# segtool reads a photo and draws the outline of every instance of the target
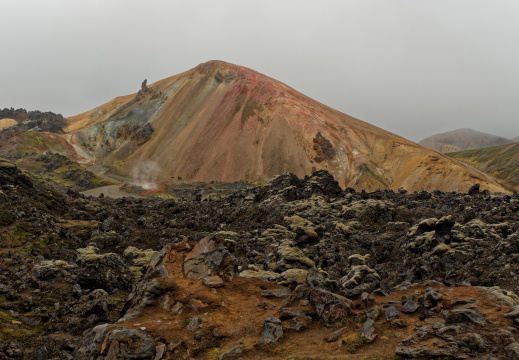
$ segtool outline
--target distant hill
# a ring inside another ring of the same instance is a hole
[[[32,111],[28,111],[22,108],[18,109],[10,108],[0,109],[0,130],[7,128],[10,130],[28,130],[42,132],[63,133],[63,127],[66,125],[65,120],[62,115],[51,112]]]
[[[443,153],[447,153],[468,150],[484,148],[509,144],[513,143],[515,141],[513,140],[465,128],[447,132],[434,135],[421,140],[418,144],[428,147]]]
[[[514,144],[459,152],[447,154],[451,157],[463,161],[492,176],[498,179],[505,185],[512,189],[519,190],[519,142]]]
[[[514,142],[519,142],[519,136],[515,137],[512,139]]]

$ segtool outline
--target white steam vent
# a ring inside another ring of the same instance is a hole
[[[157,162],[150,160],[145,160],[140,162],[135,166],[133,168],[131,172],[132,180],[133,184],[147,190],[152,189],[156,189],[157,187],[156,181],[161,169]]]

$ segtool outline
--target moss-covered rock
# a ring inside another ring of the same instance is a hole
[[[301,250],[294,246],[293,242],[288,240],[284,240],[278,248],[277,253],[280,258],[286,261],[293,262],[297,262],[310,268],[315,266],[315,263],[304,254]]]
[[[76,261],[80,263],[94,263],[105,259],[110,256],[117,256],[116,254],[112,253],[98,254],[99,249],[91,244],[85,248],[81,248],[76,250]]]
[[[310,221],[303,218],[297,215],[296,215],[289,217],[285,217],[285,222],[286,220],[289,224],[289,228],[293,231],[295,231],[299,228],[303,229],[304,232],[311,238],[317,239],[318,238],[318,234],[317,234],[315,225]]]
[[[258,270],[252,270],[248,269],[250,270],[245,270],[239,273],[240,278],[241,277],[248,278],[253,278],[260,279],[266,281],[274,281],[278,279],[281,275],[278,273],[272,271]]]
[[[281,273],[281,277],[286,280],[287,283],[291,283],[295,281],[296,282],[301,283],[305,282],[308,275],[308,271],[303,269],[290,269]]]
[[[134,266],[143,266],[149,264],[151,258],[158,252],[151,249],[141,250],[133,246],[129,246],[124,252],[123,255],[131,261]]]

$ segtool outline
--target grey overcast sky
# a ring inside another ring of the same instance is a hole
[[[233,0],[44,0],[0,0],[0,45],[0,107],[23,107],[29,110],[51,111],[70,116],[89,110],[117,96],[137,92],[144,77],[150,83],[187,70],[205,61],[217,59],[248,67],[272,77],[333,108],[415,141],[433,134],[465,127],[507,137],[519,136],[519,0],[267,0],[255,1]]]

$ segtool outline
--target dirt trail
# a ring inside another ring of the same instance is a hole
[[[88,190],[81,193],[86,196],[92,196],[97,197],[102,194],[107,197],[116,198],[128,197],[141,198],[142,196],[135,194],[128,193],[122,190],[119,185],[110,185]]]
[[[73,139],[74,133],[67,133],[69,134],[64,134],[62,137],[73,147],[77,154],[78,158],[78,162],[84,164],[93,163],[91,162],[95,161],[95,157],[73,142]]]
[[[129,193],[121,189],[122,185],[130,181],[130,179],[115,175],[108,172],[108,168],[98,165],[94,164],[87,169],[93,172],[97,175],[108,181],[118,183],[115,185],[110,185],[88,190],[81,193],[87,196],[92,196],[97,197],[102,194],[105,196],[113,198],[131,197],[136,198],[140,198],[144,197],[137,194]]]

